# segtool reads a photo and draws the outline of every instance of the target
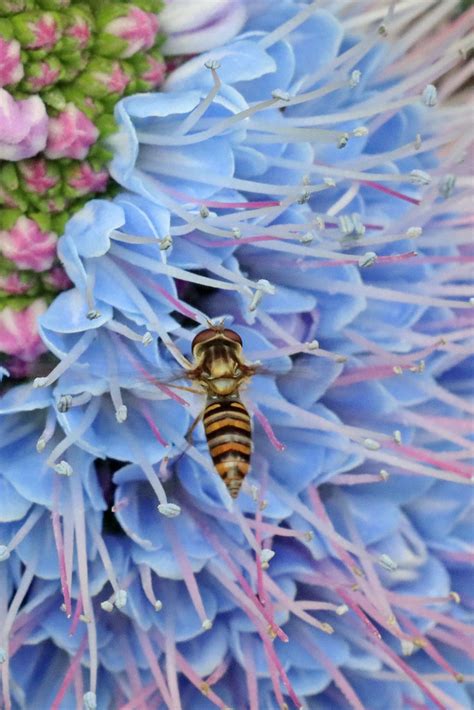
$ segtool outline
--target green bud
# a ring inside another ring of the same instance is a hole
[[[0,167],[0,185],[4,188],[9,192],[12,192],[18,189],[19,185],[19,181],[16,169],[15,163],[11,162],[3,162]]]
[[[11,209],[4,209],[0,210],[0,229],[5,230],[11,229],[22,215],[22,210],[13,208]]]
[[[18,15],[14,15],[11,19],[15,37],[24,48],[33,48],[38,52],[44,52],[50,49],[37,44],[39,40],[35,28],[39,26],[39,23],[47,23],[55,27],[56,42],[60,37],[62,32],[62,23],[59,13],[36,11],[24,12]],[[44,55],[38,57],[42,59]]]
[[[14,29],[9,19],[0,18],[0,37],[6,40],[10,40],[14,38]],[[1,0],[0,1],[0,13],[1,11]]]
[[[42,61],[35,61],[26,63],[25,68],[25,75],[20,84],[20,88],[26,91],[33,93],[43,92],[44,89],[48,89],[49,86],[53,86],[58,81],[63,79],[64,73],[61,64],[58,59],[51,55]]]
[[[41,93],[41,97],[46,105],[55,110],[60,111],[64,110],[67,103],[67,100],[63,93],[57,88],[53,88]]]
[[[41,8],[45,10],[62,10],[70,6],[70,0],[36,0],[36,4]]]
[[[0,13],[3,15],[13,15],[17,13],[21,12],[26,9],[26,4],[25,0],[0,0]]]

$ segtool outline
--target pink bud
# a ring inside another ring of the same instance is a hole
[[[42,49],[49,50],[53,49],[59,38],[60,34],[56,21],[53,15],[48,13],[45,13],[35,21],[29,22],[29,30],[34,34],[34,39],[25,46],[30,49]]]
[[[55,186],[60,178],[49,173],[47,161],[41,158],[36,160],[32,160],[27,162],[20,162],[18,166],[24,183],[24,188],[29,192],[38,194],[42,194]]]
[[[149,49],[154,45],[159,25],[156,15],[145,12],[139,8],[133,6],[128,9],[128,14],[111,21],[106,27],[105,31],[118,37],[126,41],[128,45],[121,55],[122,58],[130,57],[138,52]]]
[[[56,266],[47,272],[42,276],[42,281],[58,291],[67,289],[71,287],[72,283],[66,273],[64,269],[60,266]]]
[[[20,274],[15,272],[7,275],[0,275],[0,290],[13,295],[20,295],[25,293],[34,285],[32,281],[24,281],[20,279]]]
[[[44,299],[37,299],[29,306],[23,310],[17,311],[9,307],[4,308],[0,313],[0,350],[9,355],[14,355],[25,361],[30,362],[34,360],[47,349],[41,340],[38,331],[37,319],[47,310],[47,305]]]
[[[105,191],[109,177],[108,171],[104,170],[94,171],[92,167],[87,163],[83,163],[78,168],[74,170],[68,181],[68,185],[72,187],[76,190],[78,195],[85,195],[94,192],[101,192]]]
[[[140,78],[148,82],[149,82],[151,88],[157,87],[163,82],[166,72],[166,64],[152,57],[147,57],[149,68]]]
[[[33,96],[24,100],[17,101],[6,91],[0,88],[0,159],[16,161],[31,157],[45,148],[48,131],[48,118],[44,104],[39,96]]]
[[[15,40],[6,40],[0,36],[0,87],[9,84],[20,82],[24,75],[24,71],[20,56],[20,44]]]
[[[65,109],[55,118],[50,119],[48,129],[48,135],[45,154],[49,159],[65,158],[73,158],[81,160],[85,158],[91,145],[95,143],[99,134],[97,127],[72,103],[68,103]]]
[[[43,232],[35,221],[22,215],[11,229],[0,231],[0,250],[5,257],[16,264],[20,268],[40,272],[50,268],[56,256],[56,234],[52,232]]]

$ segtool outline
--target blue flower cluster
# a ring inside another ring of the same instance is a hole
[[[291,0],[267,1],[248,20],[243,32],[221,48],[192,58],[170,74],[163,93],[129,96],[117,105],[111,174],[124,189],[113,201],[93,200],[69,221],[58,255],[75,287],[57,297],[41,320],[42,338],[59,362],[46,377],[9,389],[0,403],[0,658],[5,708],[111,709],[348,708],[468,708],[470,696],[461,681],[470,672],[467,633],[473,605],[468,573],[472,502],[466,494],[472,438],[469,423],[469,241],[464,165],[468,114],[463,107],[439,107],[434,84],[453,66],[463,28],[459,23],[442,27],[429,63],[417,43],[432,26],[427,17],[415,23],[419,10],[342,13]],[[256,375],[243,395],[255,421],[253,467],[236,503],[212,468],[201,426],[189,444],[186,431],[203,406],[203,397],[183,389],[193,336],[213,318],[222,318],[241,335],[247,360],[259,360],[268,374]],[[449,12],[433,12],[433,27]],[[446,96],[458,85],[451,79],[444,85]]]

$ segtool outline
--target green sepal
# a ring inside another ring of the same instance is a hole
[[[8,208],[0,210],[0,229],[5,230],[11,229],[22,215],[22,210],[13,208]]]
[[[0,35],[3,39],[8,40],[14,39],[14,29],[12,25],[11,20],[4,18],[0,18]],[[0,4],[0,12],[2,11],[1,8],[1,1]]]
[[[52,10],[63,11],[70,6],[71,0],[36,0],[37,5],[44,10]]]
[[[23,11],[26,9],[26,4],[25,0],[0,0],[0,13],[3,15],[13,15]]]
[[[7,161],[0,164],[0,185],[4,188],[9,192],[12,192],[18,189],[20,184],[16,168],[15,163]]]
[[[46,105],[57,111],[61,111],[65,109],[67,103],[66,99],[64,95],[59,89],[55,88],[51,88],[44,92],[42,92],[41,97]]]

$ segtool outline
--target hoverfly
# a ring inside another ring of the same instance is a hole
[[[257,366],[245,363],[242,350],[242,340],[238,333],[221,325],[212,325],[197,334],[193,340],[191,348],[194,361],[191,369],[186,372],[187,378],[198,383],[208,398],[202,412],[192,425],[191,430],[202,419],[210,454],[215,468],[233,498],[237,497],[245,477],[249,471],[252,448],[252,432],[250,415],[240,398],[240,387],[257,372]]]

